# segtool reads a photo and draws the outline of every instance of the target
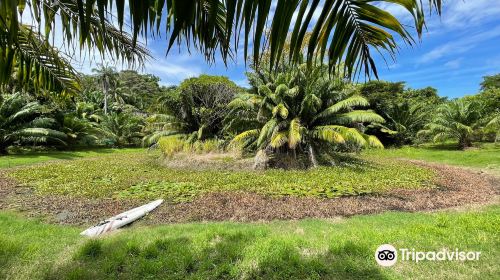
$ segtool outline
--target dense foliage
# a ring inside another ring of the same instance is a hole
[[[175,129],[179,134],[186,134],[191,140],[202,140],[207,138],[222,137],[221,131],[223,126],[222,121],[229,110],[227,105],[236,95],[240,89],[231,81],[227,77],[217,76],[202,75],[198,77],[186,79],[178,87],[167,91],[159,100],[166,114],[173,117],[174,121],[170,129],[166,128],[164,132],[172,135]]]
[[[66,145],[67,134],[56,130],[57,122],[53,117],[52,110],[26,95],[18,93],[7,96],[7,94],[0,96],[0,154],[6,154],[8,146],[15,145],[21,145],[30,144],[34,145],[41,144],[45,144]]]
[[[385,145],[394,145],[398,146],[408,144],[413,144],[418,140],[416,136],[417,132],[422,129],[426,123],[430,120],[432,113],[439,104],[443,103],[446,99],[438,96],[436,90],[429,87],[421,89],[406,89],[404,82],[371,81],[360,86],[360,93],[368,99],[372,109],[386,120],[383,126],[377,125],[373,125],[369,127],[368,132],[372,133],[378,137]]]
[[[424,129],[419,132],[419,135],[426,136],[431,136],[434,142],[450,140],[457,140],[460,148],[464,149],[472,145],[472,138],[474,131],[478,129],[480,118],[481,120],[480,104],[474,101],[460,100],[454,100],[439,107],[435,116],[432,121],[426,125]]]
[[[69,149],[87,146],[105,146],[114,147],[137,146],[160,147],[168,157],[178,153],[205,153],[220,152],[236,148],[255,156],[256,167],[300,167],[315,166],[319,163],[338,164],[337,153],[357,151],[363,147],[417,144],[429,141],[456,141],[461,149],[468,148],[476,141],[494,142],[500,138],[500,88],[496,87],[496,76],[486,76],[480,93],[449,101],[438,96],[434,88],[412,89],[406,88],[403,82],[372,81],[362,84],[355,84],[330,74],[326,66],[294,66],[282,60],[279,73],[253,64],[248,76],[251,87],[247,89],[240,88],[226,77],[204,75],[187,79],[178,86],[161,87],[157,77],[130,70],[118,72],[112,67],[100,65],[93,74],[81,76],[81,93],[75,97],[29,92],[13,85],[2,89],[0,103],[0,149],[3,154],[16,147],[48,147],[58,149]]]

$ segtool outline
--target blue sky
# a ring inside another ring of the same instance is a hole
[[[409,87],[418,88],[429,86],[437,88],[440,95],[452,98],[477,93],[482,76],[500,73],[500,0],[445,0],[443,13],[441,18],[435,15],[428,19],[428,28],[418,45],[411,47],[402,44],[396,62],[386,65],[381,58],[377,59],[380,79],[391,81],[406,81]],[[230,62],[226,68],[219,58],[214,65],[207,64],[202,55],[193,50],[189,53],[185,48],[175,48],[165,57],[167,41],[164,37],[156,40],[148,39],[147,46],[152,52],[154,59],[150,60],[142,71],[159,76],[163,85],[174,85],[186,78],[204,73],[227,76],[238,84],[243,86],[247,85],[245,74],[246,69],[241,51],[236,62]],[[411,24],[411,19],[403,9],[391,4],[383,4],[382,7],[390,11],[403,22]],[[95,63],[86,61],[79,66],[79,70],[88,73]],[[118,65],[118,69],[123,68]]]

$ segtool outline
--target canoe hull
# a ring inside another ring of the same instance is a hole
[[[83,235],[93,237],[101,235],[115,230],[128,224],[133,222],[142,217],[156,208],[164,201],[160,199],[136,208],[130,210],[122,213],[100,222],[96,225],[87,229],[80,234]]]

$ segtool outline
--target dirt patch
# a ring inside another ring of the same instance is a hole
[[[498,200],[500,192],[500,179],[480,172],[476,172],[456,167],[425,163],[420,161],[412,161],[412,163],[436,170],[437,175],[435,183],[440,187],[432,189],[406,190],[393,190],[382,194],[328,199],[289,197],[272,197],[251,193],[241,192],[211,193],[200,197],[189,203],[165,204],[161,206],[145,219],[141,223],[152,224],[197,221],[256,221],[282,219],[323,218],[378,213],[386,211],[425,211],[438,209],[490,203]],[[66,224],[90,224],[142,204],[144,201],[132,200],[96,199],[77,198],[64,196],[39,196],[34,194],[30,188],[16,186],[15,181],[6,178],[0,174],[0,208],[24,211],[30,216],[45,216],[52,222]]]
[[[159,160],[159,164],[165,167],[172,168],[202,170],[210,169],[213,170],[253,170],[254,158],[244,158],[237,154],[233,153],[215,153],[201,154],[183,153],[179,153],[166,160]]]

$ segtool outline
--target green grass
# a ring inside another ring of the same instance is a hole
[[[209,192],[241,190],[255,192],[275,196],[285,196],[289,195],[300,196],[333,197],[373,193],[395,188],[412,188],[429,187],[433,172],[427,169],[389,159],[374,159],[370,161],[358,160],[342,166],[334,167],[324,167],[313,170],[298,171],[272,170],[260,172],[250,171],[192,170],[161,167],[156,161],[157,155],[153,156],[144,153],[121,153],[61,162],[56,162],[13,170],[9,175],[27,185],[35,187],[37,192],[43,194],[54,194],[93,197],[109,197],[154,199],[161,197],[174,202],[188,201],[201,194]]]
[[[266,223],[199,223],[167,225],[148,227],[138,224],[99,239],[88,239],[78,235],[82,228],[46,224],[40,221],[26,219],[17,214],[0,211],[0,279],[107,279],[111,278],[132,279],[152,278],[169,279],[436,279],[498,279],[500,250],[500,205],[461,211],[447,211],[431,213],[406,213],[394,212],[334,220],[279,221]],[[29,164],[58,159],[64,159],[34,166],[26,166],[8,171],[13,176],[34,187],[41,193],[66,194],[91,197],[130,197],[153,198],[162,196],[173,201],[185,201],[205,192],[221,190],[247,190],[273,195],[308,195],[326,197],[373,192],[395,187],[425,187],[433,174],[428,170],[396,161],[392,158],[402,157],[498,170],[499,148],[492,145],[485,145],[482,150],[456,151],[432,147],[395,150],[371,151],[362,156],[363,160],[338,167],[304,171],[271,170],[264,172],[207,170],[203,171],[171,169],[158,166],[153,156],[140,149],[99,151],[63,152],[15,156],[7,166],[0,157],[0,167]],[[465,262],[399,262],[392,268],[381,268],[374,260],[374,250],[383,243],[393,244],[396,248],[414,248],[420,251],[426,251],[457,248],[464,251],[481,251],[481,260]]]
[[[132,279],[352,279],[497,279],[500,272],[498,261],[500,254],[500,205],[465,212],[409,213],[386,213],[377,215],[361,216],[340,220],[309,220],[262,223],[207,223],[166,225],[154,227],[133,226],[99,239],[87,239],[78,235],[79,228],[49,225],[33,220],[27,220],[11,213],[0,212],[0,278],[36,279],[107,279],[111,278]],[[480,261],[400,262],[390,268],[383,268],[377,265],[374,259],[374,250],[383,243],[393,244],[396,248],[414,248],[420,251],[426,251],[457,248],[464,251],[481,251]]]
[[[141,152],[145,150],[138,148],[114,149],[106,149],[101,149],[86,150],[74,151],[62,151],[40,152],[36,152],[23,154],[19,154],[0,156],[0,169],[33,164],[49,161],[56,160],[71,160],[91,157],[95,157],[108,154],[115,154]]]
[[[428,145],[420,147],[404,147],[397,149],[371,150],[367,151],[365,154],[376,157],[393,158],[405,158],[429,161],[453,165],[471,167],[488,169],[493,170],[500,170],[500,144],[489,143],[487,144],[483,144],[478,147],[464,151],[456,149],[455,145],[450,144],[446,145]]]

